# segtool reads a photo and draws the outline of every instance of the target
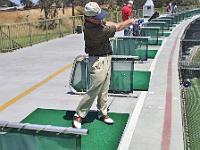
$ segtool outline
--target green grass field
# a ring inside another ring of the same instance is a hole
[[[44,25],[44,22],[33,23],[27,24],[28,23],[15,24],[7,26],[0,26],[0,52],[5,52],[14,50],[19,48],[28,46],[46,41],[60,37],[72,33],[72,28],[68,27],[66,27],[61,21],[53,28],[45,28],[39,24],[43,23]]]
[[[200,49],[199,47],[195,55],[192,59],[192,63],[195,64],[199,63],[200,57]]]
[[[185,121],[186,125],[185,132],[186,132],[187,144],[186,149],[189,150],[199,150],[200,148],[200,79],[195,78],[191,80],[192,85],[191,87],[186,89],[185,92],[185,103],[186,123]]]

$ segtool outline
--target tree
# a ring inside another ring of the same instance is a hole
[[[30,0],[20,0],[20,3],[24,5],[26,9],[27,7],[28,9],[32,7],[34,5],[32,1]]]
[[[58,8],[62,7],[63,3],[63,0],[39,0],[39,4],[41,8],[41,11],[44,11],[45,17],[45,19],[52,19],[57,17],[58,15]],[[62,9],[64,9],[63,7]]]
[[[17,4],[15,4],[15,3],[8,0],[0,0],[0,6],[9,6],[7,7],[17,6]]]

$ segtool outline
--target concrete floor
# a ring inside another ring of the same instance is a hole
[[[0,53],[0,81],[1,85],[0,92],[0,120],[15,122],[19,122],[34,110],[37,108],[57,109],[68,110],[75,110],[82,96],[80,95],[72,95],[68,94],[69,90],[69,81],[71,70],[71,66],[75,57],[78,55],[84,54],[84,45],[83,34],[74,34],[32,46],[7,53]],[[184,150],[183,141],[181,109],[180,94],[178,75],[178,68],[177,64],[180,42],[180,38],[184,30],[189,23],[198,16],[194,17],[183,21],[173,29],[172,34],[168,37],[164,39],[164,43],[159,48],[156,58],[143,63],[136,63],[134,67],[138,70],[148,70],[152,72],[150,87],[148,92],[139,92],[139,98],[127,97],[109,97],[109,103],[113,100],[110,110],[112,112],[123,112],[130,114],[130,118],[123,135],[118,149],[123,150],[158,150],[162,149],[179,150]],[[96,110],[96,106],[95,102],[91,109]],[[122,35],[122,31],[115,35],[118,36]]]

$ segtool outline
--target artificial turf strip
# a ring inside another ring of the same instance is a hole
[[[83,124],[82,128],[85,128],[89,130],[89,134],[81,137],[81,150],[116,150],[120,141],[123,132],[125,127],[128,120],[129,115],[128,114],[116,113],[109,113],[109,116],[112,117],[115,122],[113,125],[108,125],[97,119],[97,114],[98,113],[90,111],[84,120],[84,124]],[[38,108],[28,116],[21,122],[25,123],[29,123],[47,125],[51,125],[67,127],[71,127],[72,119],[75,112],[73,111],[58,110]]]
[[[164,36],[167,37],[170,35],[170,32],[164,32]]]
[[[187,88],[186,87],[184,92],[185,98],[185,111],[186,117],[184,121],[185,121],[185,133],[187,140],[186,146],[186,150],[199,150],[200,148],[199,136],[200,134],[200,125],[199,127],[200,121],[200,108],[199,110],[200,104],[200,98],[199,100],[200,92],[200,79],[198,78],[194,78],[190,80],[191,82],[191,87]]]
[[[150,79],[151,73],[150,71],[134,71],[133,74],[133,89],[137,91],[148,91]]]
[[[135,50],[136,55],[140,57],[138,58],[145,58],[146,56],[145,57],[146,53],[147,51],[147,58],[152,59],[154,59],[157,53],[157,50],[146,50],[148,51],[141,49],[139,50]]]
[[[157,53],[157,50],[148,50],[147,53],[148,58],[150,59],[154,59]]]

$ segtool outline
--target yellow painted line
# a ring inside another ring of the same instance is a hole
[[[46,78],[40,82],[34,85],[20,94],[9,100],[7,102],[0,106],[0,111],[2,111],[11,105],[18,101],[32,92],[38,88],[46,83],[50,80],[52,79],[72,66],[72,64],[67,64],[67,65],[58,70]]]

